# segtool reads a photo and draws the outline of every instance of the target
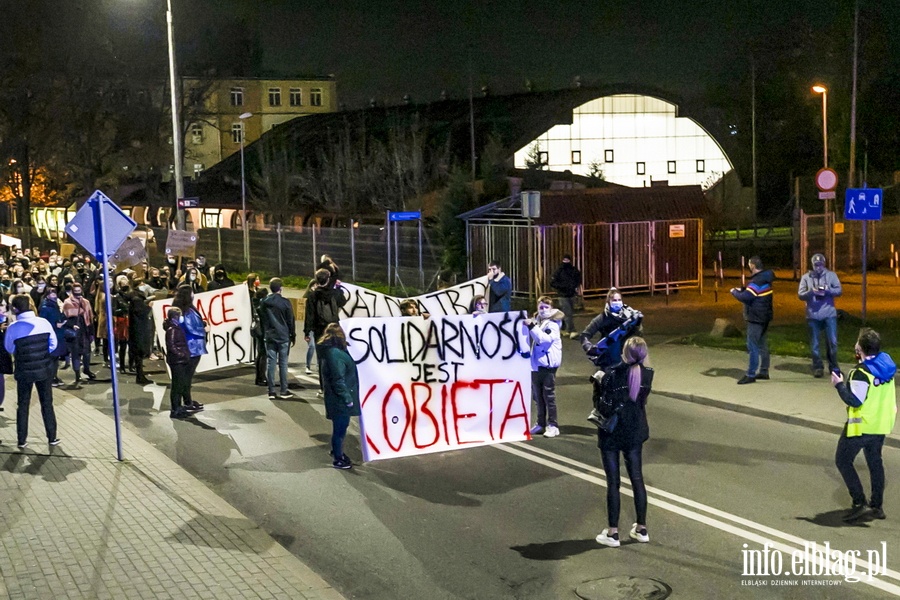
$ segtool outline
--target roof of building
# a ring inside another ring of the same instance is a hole
[[[548,192],[542,192],[540,216],[533,219],[534,224],[543,225],[610,223],[695,218],[703,218],[707,213],[705,196],[699,186],[661,186],[641,188],[612,187]],[[521,212],[521,203],[519,197],[509,197],[462,214],[458,217],[467,221],[511,221],[524,222]]]

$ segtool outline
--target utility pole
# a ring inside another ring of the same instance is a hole
[[[855,5],[853,46],[852,84],[851,95],[850,136],[850,162],[848,180],[848,188],[855,188],[856,162],[856,121],[858,62],[858,58],[859,34],[858,30],[859,14],[859,1],[857,0]]]

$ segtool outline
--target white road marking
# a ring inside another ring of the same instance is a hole
[[[796,550],[803,550],[804,543],[814,543],[800,538],[653,487],[647,485],[648,503],[684,517],[732,534],[742,539],[764,545],[790,556]],[[533,446],[523,442],[514,442],[506,444],[497,444],[492,447],[602,487],[607,487],[606,477],[600,477],[591,473],[603,474],[602,469]],[[857,573],[860,577],[859,581],[900,598],[900,586],[875,578],[869,579],[867,573],[876,569],[865,560],[857,559]],[[886,569],[884,575],[900,582],[900,573],[891,569]],[[694,511],[702,511],[744,526],[746,529]],[[621,493],[633,497],[633,491],[622,486]],[[799,548],[775,540],[770,538],[778,538],[797,545]],[[659,499],[660,497],[685,505],[687,508]],[[622,482],[630,484],[626,477],[621,477]],[[816,562],[822,565],[822,561],[817,555]],[[565,465],[571,465],[581,470],[576,470]]]

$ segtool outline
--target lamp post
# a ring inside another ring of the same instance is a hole
[[[244,262],[248,270],[250,269],[249,250],[249,243],[247,217],[246,202],[246,190],[245,167],[244,156],[245,134],[245,120],[253,116],[251,112],[245,112],[238,116],[241,122],[240,141],[241,179],[242,220]]]
[[[812,91],[813,91],[822,95],[822,108],[823,130],[823,141],[824,163],[824,168],[828,168],[828,143],[827,122],[827,88],[820,84],[812,86]]]
[[[176,87],[177,75],[175,55],[173,15],[171,0],[167,0],[167,14],[166,12],[171,101],[173,150],[174,156],[174,173],[176,193],[176,207],[178,199],[184,197],[183,169],[182,160],[182,142],[180,116],[180,104]],[[177,206],[176,219],[176,229],[185,230],[185,212],[183,208]]]

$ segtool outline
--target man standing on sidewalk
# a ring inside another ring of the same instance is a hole
[[[848,372],[845,383],[838,372],[832,372],[831,380],[840,397],[847,406],[848,419],[837,446],[835,462],[852,498],[852,507],[844,517],[844,521],[854,521],[870,513],[871,518],[884,519],[885,515],[882,507],[885,477],[882,455],[882,449],[886,435],[891,433],[896,417],[895,363],[887,353],[881,351],[880,335],[872,329],[864,329],[860,332],[855,348],[858,364]],[[853,463],[861,449],[864,453],[870,475],[871,487],[870,501],[867,506],[864,490]]]
[[[57,424],[52,402],[53,358],[50,353],[54,351],[57,345],[57,340],[52,325],[46,320],[35,315],[31,300],[28,295],[15,295],[11,301],[11,308],[17,320],[8,327],[3,347],[15,358],[14,376],[17,383],[17,425],[18,447],[24,449],[27,445],[28,428],[32,386],[37,388],[46,433],[50,446],[56,446],[61,442],[57,437]]]
[[[773,317],[773,287],[774,273],[770,270],[763,270],[763,263],[760,257],[754,255],[748,262],[751,272],[751,279],[745,288],[731,288],[732,295],[744,304],[743,311],[747,329],[747,345],[749,356],[749,363],[746,375],[736,382],[740,385],[753,383],[758,379],[768,380],[770,359],[767,338],[767,328]]]
[[[558,299],[560,308],[564,316],[564,324],[570,339],[576,339],[579,333],[575,331],[574,318],[574,301],[582,281],[582,274],[572,263],[572,258],[570,254],[565,254],[560,265],[552,276],[550,285],[559,293]]]
[[[823,254],[817,253],[811,259],[813,269],[802,276],[798,290],[799,299],[806,302],[806,316],[810,334],[810,345],[814,377],[819,378],[823,377],[823,362],[820,355],[819,344],[819,336],[824,330],[830,372],[839,369],[837,354],[837,313],[833,299],[842,295],[842,286],[836,274],[826,268],[826,262]]]
[[[291,304],[282,294],[283,283],[281,278],[271,278],[269,286],[272,293],[260,302],[258,310],[259,321],[263,330],[267,359],[268,394],[270,399],[278,398],[283,399],[293,398],[293,394],[288,390],[288,358],[289,350],[294,344],[296,340],[295,319]],[[274,387],[276,361],[279,367],[280,377],[280,390],[277,396]]]

